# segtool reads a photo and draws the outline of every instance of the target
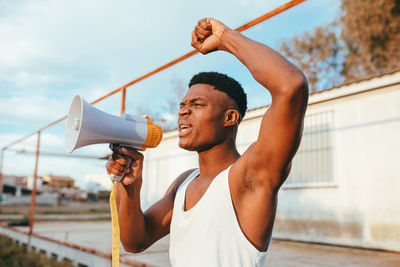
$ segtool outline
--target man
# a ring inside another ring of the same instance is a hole
[[[143,155],[132,149],[115,146],[113,156],[106,165],[108,173],[124,177],[118,185],[117,200],[122,244],[127,251],[141,252],[170,232],[170,255],[172,265],[188,267],[195,266],[262,266],[270,240],[276,211],[278,190],[289,174],[292,159],[300,143],[303,121],[308,98],[307,82],[302,72],[269,47],[251,40],[214,19],[207,18],[199,21],[192,34],[192,46],[203,54],[218,50],[226,51],[234,55],[245,65],[257,81],[270,91],[273,100],[263,118],[257,140],[241,156],[237,151],[235,141],[238,125],[243,117],[246,107],[245,95],[238,83],[224,75],[213,73],[202,73],[193,77],[189,89],[180,106],[178,123],[179,127],[179,146],[184,149],[198,152],[199,162],[199,169],[185,171],[171,184],[164,197],[143,213],[140,206],[140,190],[142,182]],[[127,157],[134,159],[130,167]]]

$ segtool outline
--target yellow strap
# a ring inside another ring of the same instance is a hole
[[[112,267],[119,267],[119,260],[120,252],[119,254],[120,246],[120,230],[119,226],[118,213],[115,196],[116,188],[114,181],[113,182],[113,189],[110,195],[110,208],[111,212],[112,228]]]

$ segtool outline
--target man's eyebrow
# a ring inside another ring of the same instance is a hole
[[[192,99],[191,98],[189,102],[193,103],[194,102],[198,100],[200,100],[205,101],[206,99],[206,98],[199,96],[201,97],[197,97]]]
[[[192,103],[198,100],[206,101],[206,98],[199,96],[200,97],[196,97],[189,100],[185,100],[181,102],[180,101],[180,105],[184,105],[186,101],[187,102]]]

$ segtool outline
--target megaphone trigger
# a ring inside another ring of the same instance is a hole
[[[110,150],[114,151],[114,144],[110,143],[109,146]]]

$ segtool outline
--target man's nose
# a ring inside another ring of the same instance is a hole
[[[190,114],[191,112],[189,108],[185,106],[185,107],[180,108],[178,115],[181,116],[186,116]]]

